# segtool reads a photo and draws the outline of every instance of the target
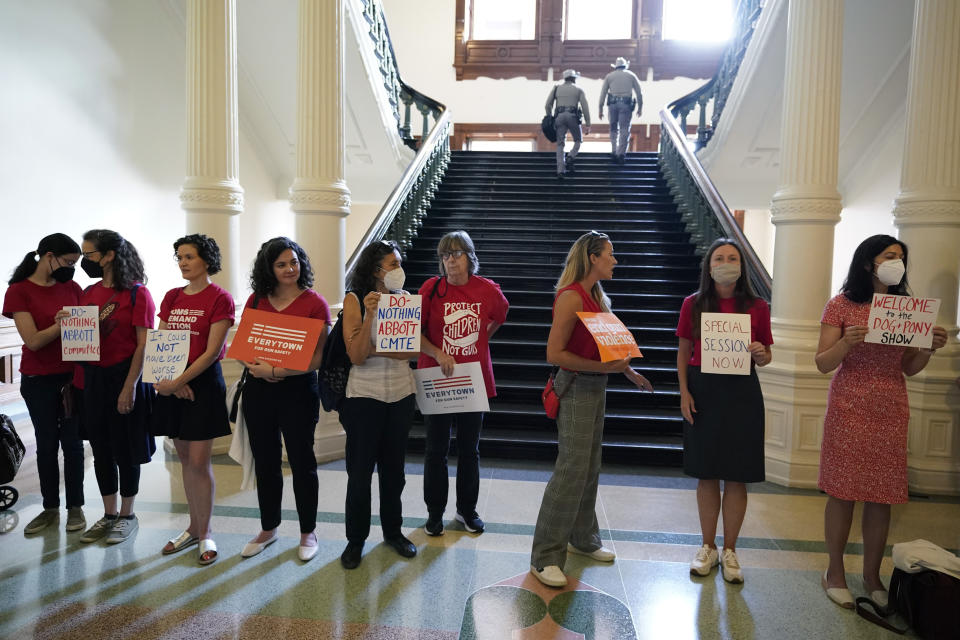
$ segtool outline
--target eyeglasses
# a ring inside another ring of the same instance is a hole
[[[455,251],[443,252],[438,253],[438,255],[443,262],[451,258],[458,259],[463,256],[466,252],[463,250],[453,250]]]
[[[87,258],[93,254],[97,253],[101,253],[100,252],[99,250],[91,250],[93,251],[83,252],[81,253],[82,257]]]

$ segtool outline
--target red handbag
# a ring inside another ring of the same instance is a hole
[[[560,399],[566,394],[573,382],[573,378],[563,393],[558,394],[554,385],[554,381],[556,370],[555,368],[549,376],[542,395],[542,400],[545,412],[548,418],[556,419],[559,413]],[[573,372],[573,376],[576,377],[577,372]]]

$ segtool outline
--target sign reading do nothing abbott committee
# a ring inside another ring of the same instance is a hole
[[[190,330],[148,330],[144,353],[143,372],[143,382],[150,383],[156,383],[162,380],[171,380],[178,377],[185,371],[189,355],[190,339]]]
[[[701,369],[702,373],[745,375],[750,375],[751,359],[749,348],[751,340],[751,318],[749,314],[711,313],[702,313],[701,318],[700,339]]]
[[[632,334],[618,318],[613,313],[583,312],[576,313],[597,344],[602,363],[630,357],[643,357]]]
[[[376,321],[376,352],[409,352],[414,353],[420,350],[422,295],[397,294],[382,294],[380,298]]]
[[[243,313],[236,335],[230,345],[227,356],[246,362],[257,360],[278,366],[300,371],[308,370],[321,333],[326,331],[326,326],[323,320],[246,308]]]
[[[60,323],[61,345],[61,356],[63,361],[100,361],[100,341],[99,308],[95,306],[67,306],[63,309],[70,313],[69,317],[63,318]]]
[[[865,342],[892,345],[900,345],[919,348],[930,348],[932,344],[932,329],[935,325],[941,301],[934,298],[921,298],[875,293],[871,305]]]

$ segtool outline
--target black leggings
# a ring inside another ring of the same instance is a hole
[[[121,497],[132,497],[138,494],[141,471],[140,464],[134,463],[125,463],[117,460],[111,441],[107,438],[99,439],[90,439],[90,443],[94,458],[94,469],[100,492],[102,496],[108,496],[116,494],[119,490]]]

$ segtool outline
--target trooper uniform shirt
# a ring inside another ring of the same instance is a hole
[[[585,125],[589,127],[591,122],[589,108],[584,91],[573,83],[565,81],[554,88],[548,96],[545,108],[547,115],[552,114],[556,102],[555,127],[557,134],[557,174],[564,174],[566,165],[564,154],[565,140],[568,130],[574,140],[574,145],[569,154],[568,158],[571,162],[578,153],[582,139],[579,114],[581,110]]]
[[[636,93],[636,105],[638,113],[642,107],[642,95],[638,77],[626,68],[620,67],[607,74],[602,84],[600,98],[601,111],[605,102],[608,106],[608,114],[610,126],[610,136],[613,155],[619,159],[624,156],[629,138],[630,122],[634,105],[632,97]]]

